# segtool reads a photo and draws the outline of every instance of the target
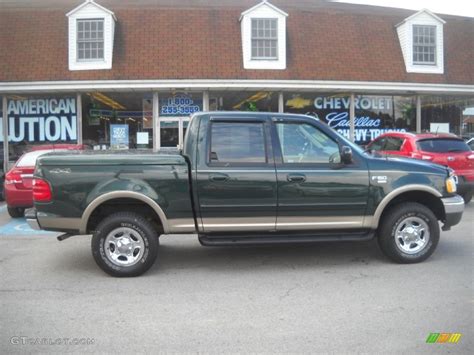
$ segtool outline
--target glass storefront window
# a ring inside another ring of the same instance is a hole
[[[421,96],[421,127],[422,131],[431,132],[437,132],[450,133],[470,137],[474,135],[474,121],[464,114],[469,112],[468,107],[474,107],[474,96],[469,97],[461,96]]]
[[[3,132],[3,123],[0,129],[0,134],[2,146],[4,135],[8,136],[9,148],[9,161],[16,161],[23,153],[28,151],[39,145],[70,144],[77,144],[77,108],[76,95],[72,93],[70,94],[56,95],[30,95],[26,96],[12,95],[7,96],[7,107],[3,109],[7,110],[8,128],[8,132]]]
[[[247,111],[274,112],[278,112],[278,92],[256,91],[222,91],[220,92],[211,92],[210,95],[209,111]]]
[[[416,102],[414,97],[406,96],[366,95],[355,95],[355,142],[359,144],[366,144],[386,131],[414,131],[416,127]],[[297,93],[284,93],[284,108],[285,112],[311,115],[321,120],[347,138],[350,138],[350,95],[343,93],[309,93],[299,92]]]
[[[196,112],[203,111],[203,92],[171,92],[169,93],[159,93],[159,110],[160,132],[160,148],[175,148],[181,146],[183,143],[186,130],[191,115]]]
[[[82,95],[83,131],[83,143],[89,145],[95,150],[110,149],[151,149],[153,146],[153,104],[152,93],[139,93],[93,92]]]

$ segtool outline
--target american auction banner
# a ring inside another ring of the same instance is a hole
[[[77,114],[76,99],[72,97],[53,98],[47,98],[23,99],[16,100],[10,99],[7,101],[8,133],[9,141],[14,143],[19,142],[29,143],[50,142],[68,142],[77,140]],[[3,124],[0,125],[0,142],[3,142]],[[0,117],[0,124],[2,122],[2,117]]]

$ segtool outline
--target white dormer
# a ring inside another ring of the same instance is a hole
[[[69,37],[68,35],[69,70],[88,70],[111,69],[112,63],[114,36],[114,31],[116,18],[114,13],[91,0],[86,1],[65,15],[68,17]]]
[[[277,69],[281,70],[286,69],[286,17],[289,15],[265,0],[242,13],[240,18],[241,26],[243,57],[243,65],[245,69]]]
[[[443,29],[445,21],[428,10],[424,9],[407,18],[396,26],[397,31],[405,63],[407,72],[412,73],[419,73],[444,74],[444,52]]]

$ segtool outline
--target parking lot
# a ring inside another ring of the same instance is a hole
[[[439,246],[434,255],[424,263],[413,265],[397,265],[386,260],[373,242],[274,247],[203,248],[193,236],[162,236],[158,261],[148,273],[138,278],[120,279],[107,276],[95,264],[90,252],[90,237],[75,237],[62,242],[56,241],[55,234],[31,231],[23,220],[12,220],[7,216],[5,204],[0,204],[0,257],[1,273],[0,352],[117,352],[289,352],[440,353],[469,353],[473,348],[473,238],[474,203],[468,206],[461,225],[448,232],[443,232]],[[463,333],[458,344],[426,344],[429,333]],[[66,346],[73,339],[87,339],[87,342]]]

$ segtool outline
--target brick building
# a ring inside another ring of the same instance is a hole
[[[94,149],[127,148],[166,148],[181,145],[191,112],[206,110],[249,110],[306,113],[317,117],[359,143],[368,141],[387,130],[426,131],[434,130],[466,135],[474,133],[473,123],[462,113],[474,106],[474,18],[434,14],[428,10],[415,11],[360,5],[302,0],[240,0],[138,0],[103,0],[98,3],[91,0],[53,0],[33,1],[0,1],[0,87],[2,118],[0,141],[5,145],[4,154],[12,160],[30,145],[55,142],[76,142],[90,144]]]

